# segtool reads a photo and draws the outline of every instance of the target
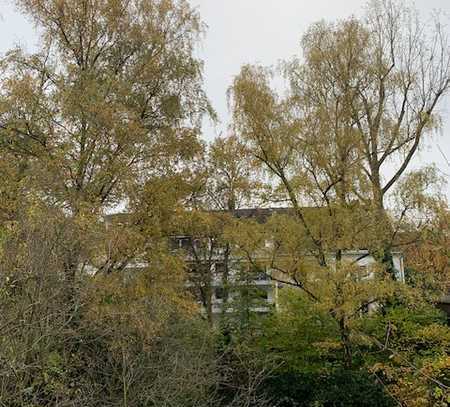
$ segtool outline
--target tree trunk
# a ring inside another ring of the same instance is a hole
[[[344,365],[346,369],[351,369],[352,367],[352,348],[350,340],[349,331],[348,327],[346,325],[344,316],[339,319],[339,326],[342,344],[343,344],[344,352],[343,359]]]
[[[374,223],[375,235],[378,241],[378,242],[371,251],[371,253],[377,262],[381,263],[382,265],[394,281],[397,279],[396,272],[393,261],[392,248],[392,240],[393,232],[389,217],[384,207],[384,194],[381,185],[379,172],[374,176],[373,187],[373,203],[374,217],[375,225]]]

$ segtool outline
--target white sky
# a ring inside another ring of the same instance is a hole
[[[203,20],[209,27],[198,53],[205,62],[205,88],[212,103],[219,116],[220,122],[216,127],[205,122],[204,137],[209,140],[226,131],[229,120],[226,97],[226,90],[230,85],[233,77],[244,63],[259,63],[265,65],[273,65],[282,59],[287,59],[299,53],[299,43],[301,36],[311,23],[321,19],[332,20],[360,14],[366,2],[365,0],[189,0],[192,5],[199,8]],[[0,54],[18,43],[31,49],[36,45],[38,38],[30,23],[18,13],[10,0],[0,0]],[[444,127],[441,133],[436,136],[431,147],[423,150],[414,162],[414,166],[421,166],[434,161],[450,181],[450,165],[444,156],[450,161],[450,112],[448,98],[441,107],[444,119]],[[440,10],[445,14],[444,22],[450,24],[450,0],[416,0],[415,4],[425,18],[433,11]],[[445,193],[450,198],[450,184]]]

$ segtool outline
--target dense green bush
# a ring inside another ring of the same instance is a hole
[[[375,381],[374,377],[363,371],[353,371],[337,370],[331,373],[323,375],[315,374],[304,374],[296,372],[287,372],[276,375],[269,379],[266,383],[266,390],[271,396],[274,401],[278,402],[278,407],[372,407],[389,407],[397,405],[385,392],[380,384]]]

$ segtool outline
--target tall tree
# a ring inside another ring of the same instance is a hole
[[[321,22],[312,26],[302,40],[303,58],[284,64],[283,69],[290,83],[286,96],[271,88],[270,79],[274,72],[260,67],[244,67],[231,88],[230,93],[237,130],[252,147],[256,156],[281,183],[316,249],[318,260],[325,265],[325,258],[319,238],[308,230],[301,208],[301,200],[310,197],[311,187],[315,192],[314,203],[329,205],[330,198],[338,202],[359,201],[372,215],[372,252],[396,278],[392,262],[392,227],[386,207],[386,198],[408,167],[413,157],[439,122],[438,106],[450,86],[450,54],[446,38],[438,20],[433,28],[421,23],[414,10],[396,2],[379,0],[371,2],[364,19],[353,18],[333,24]],[[391,177],[383,181],[388,172],[385,166],[395,164],[400,159],[400,163]]]
[[[67,1],[45,0],[18,0],[18,6],[34,21],[41,36],[41,48],[31,56],[18,48],[11,51],[1,60],[2,78],[0,86],[0,143],[2,151],[24,160],[28,173],[32,175],[29,189],[49,204],[60,208],[77,224],[89,225],[108,209],[129,204],[140,200],[147,182],[155,177],[172,176],[183,170],[183,162],[198,150],[197,137],[201,116],[211,110],[202,89],[202,63],[193,56],[194,47],[203,29],[198,13],[184,1],[149,1],[83,0]],[[76,238],[67,254],[66,271],[73,275],[80,261],[80,242]]]
[[[439,107],[450,86],[450,44],[440,21],[435,17],[430,25],[421,21],[417,11],[410,5],[390,0],[377,0],[369,3],[365,17],[361,19],[354,18],[334,24],[320,23],[313,25],[302,40],[305,63],[292,63],[287,70],[295,93],[301,100],[312,97],[315,107],[329,109],[330,105],[340,106],[341,110],[338,123],[348,125],[347,134],[354,133],[359,140],[356,153],[369,188],[369,194],[358,193],[358,197],[373,208],[377,226],[374,231],[379,242],[373,253],[392,271],[390,222],[387,213],[387,197],[399,180],[404,175],[417,151],[428,141],[431,133],[440,124]]]
[[[238,242],[250,259],[265,253],[270,266],[289,278],[286,282],[299,288],[313,301],[321,303],[334,318],[339,327],[347,367],[352,365],[351,328],[359,312],[372,302],[383,301],[392,295],[395,285],[387,281],[397,277],[392,258],[393,239],[396,234],[386,207],[385,196],[404,173],[417,149],[437,121],[436,107],[449,87],[449,54],[441,28],[426,30],[410,9],[390,1],[375,1],[370,4],[365,20],[352,18],[335,24],[319,23],[312,26],[303,39],[303,59],[283,64],[283,70],[289,80],[286,94],[281,94],[271,86],[272,70],[256,66],[244,66],[229,91],[236,131],[286,197],[291,207],[291,220],[279,216],[268,224],[270,232],[258,232],[258,225],[250,225],[254,232],[236,232]],[[370,248],[369,252],[379,260],[382,267],[369,270],[372,279],[370,283],[357,265],[361,258],[350,261],[343,258],[343,252],[353,248]],[[401,157],[406,150],[404,159],[392,178],[382,185],[382,176],[385,163],[397,156]],[[264,240],[273,240],[274,244],[264,248]],[[304,206],[321,206],[313,211]],[[388,15],[385,21],[381,16],[383,11]],[[425,36],[431,33],[432,41]]]

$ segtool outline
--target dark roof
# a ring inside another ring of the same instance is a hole
[[[277,208],[248,208],[235,210],[233,213],[236,218],[243,219],[254,219],[260,223],[265,223],[271,216],[276,214],[281,215],[294,215],[294,209],[287,207],[279,207]]]
[[[260,223],[265,223],[273,215],[295,215],[294,209],[290,207],[277,207],[263,208],[258,207],[254,208],[246,208],[234,210],[232,213],[224,210],[213,210],[208,212],[222,214],[230,213],[235,217],[239,219],[254,219]],[[125,212],[119,212],[121,213],[109,214],[104,216],[105,221],[108,223],[114,222],[121,223],[126,223],[130,218],[130,214]],[[319,210],[321,208],[311,207],[303,207],[302,211],[311,213],[311,211]]]

